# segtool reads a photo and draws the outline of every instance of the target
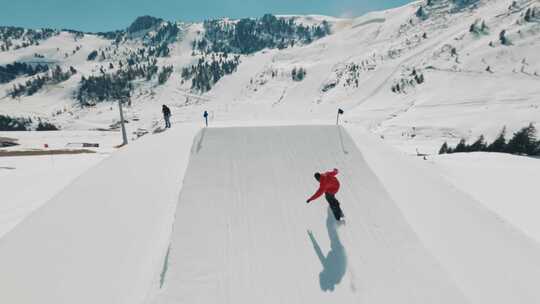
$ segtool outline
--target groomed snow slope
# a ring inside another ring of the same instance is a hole
[[[0,183],[1,187],[0,212],[0,239],[27,216],[52,198],[73,181],[77,177],[108,156],[103,154],[81,154],[79,155],[20,156],[12,157],[1,157],[0,162]]]
[[[190,154],[191,143],[198,128],[190,125],[183,125],[182,127],[167,133],[146,137],[115,153],[76,179],[71,184],[0,239],[0,303],[21,304],[97,304],[129,304],[142,303],[147,296],[154,278],[162,263],[164,252],[167,245],[180,186]]]
[[[291,127],[228,128],[203,130],[196,139],[179,202],[169,254],[162,272],[163,288],[150,303],[327,303],[331,301],[339,303],[485,303],[483,299],[491,299],[491,304],[513,299],[523,303],[536,303],[540,298],[533,283],[540,277],[540,258],[533,258],[540,250],[535,244],[510,228],[491,221],[492,215],[484,209],[475,214],[479,222],[455,230],[452,236],[463,236],[463,242],[452,238],[448,244],[462,248],[447,248],[443,239],[438,242],[425,238],[426,234],[448,236],[448,222],[429,227],[409,224],[400,207],[407,207],[406,216],[419,212],[418,220],[425,225],[424,216],[438,219],[437,209],[416,210],[414,204],[405,205],[408,196],[401,194],[397,205],[370,167],[345,130],[334,126],[299,126]],[[305,200],[318,186],[312,176],[314,171],[339,167],[342,188],[338,196],[347,217],[347,224],[340,227],[330,215],[324,198],[306,206]],[[490,253],[483,250],[480,239],[470,245],[471,238],[484,237],[483,231],[466,236],[465,229],[478,229],[475,225],[488,227],[501,234],[485,241],[489,250],[501,249],[512,242],[513,249]],[[476,203],[435,178],[425,186],[440,187],[440,195],[461,199],[464,205]],[[496,270],[499,262],[503,270],[515,268],[520,274],[501,274],[504,278],[490,278],[483,275],[483,267],[489,264]],[[471,258],[461,259],[468,267],[465,271],[470,277],[461,277],[463,269],[450,257],[471,250]],[[471,263],[479,255],[490,255],[475,268]],[[355,132],[357,143],[364,143],[367,135]],[[370,148],[375,155],[379,149],[376,141],[371,140]],[[462,209],[453,208],[448,216],[461,215]],[[502,289],[486,293],[485,286],[496,286]],[[463,223],[462,219],[454,218],[454,226]],[[468,289],[476,283],[480,292]],[[498,286],[501,282],[509,282],[514,285]],[[382,171],[393,170],[387,167],[377,167]],[[400,165],[396,165],[393,173],[399,172]],[[421,193],[416,197],[425,200]]]
[[[456,187],[469,194],[491,210],[520,229],[536,241],[540,241],[540,222],[538,218],[540,211],[540,204],[538,204],[538,182],[540,178],[540,159],[499,153],[474,152],[476,153],[460,153],[436,156],[429,159],[434,165]],[[495,189],[502,189],[496,192]]]
[[[398,153],[380,140],[366,134],[362,129],[349,127],[348,130],[368,163],[392,198],[402,211],[405,217],[424,245],[437,259],[472,303],[504,304],[509,303],[540,303],[540,293],[537,288],[540,277],[540,247],[538,243],[464,192],[457,188],[445,178],[427,161],[417,161]]]
[[[211,128],[200,131],[194,126],[183,125],[163,134],[146,137],[100,163],[0,239],[0,303],[86,304],[237,303],[458,303],[540,303],[537,286],[540,279],[540,246],[433,172],[432,166],[403,157],[368,134],[353,127],[343,129],[330,126]],[[347,217],[347,224],[339,227],[330,216],[323,198],[307,206],[304,201],[318,187],[312,172],[339,167],[342,188],[338,196]]]
[[[372,303],[468,303],[438,263],[424,248],[344,130],[331,126],[301,126],[209,129],[203,130],[196,139],[178,206],[163,293],[153,303],[269,303],[356,303],[364,301]],[[322,198],[308,205],[304,202],[318,186],[313,177],[313,171],[339,167],[342,188],[338,196],[347,217],[347,226],[338,226],[327,210],[327,204]]]

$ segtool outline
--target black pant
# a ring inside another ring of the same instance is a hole
[[[325,197],[328,202],[336,220],[338,220],[338,221],[344,216],[342,210],[341,210],[339,201],[336,199],[334,194],[329,193],[325,193]]]

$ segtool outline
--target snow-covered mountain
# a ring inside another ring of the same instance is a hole
[[[51,31],[37,37],[33,31],[31,44],[28,32],[6,35],[10,48],[0,53],[0,64],[4,66],[18,62],[47,65],[52,69],[57,65],[68,74],[72,66],[74,74],[61,81],[47,81],[30,96],[27,89],[14,94],[13,87],[47,73],[23,74],[0,85],[0,113],[15,116],[39,116],[65,129],[85,129],[108,128],[118,120],[116,110],[109,101],[129,96],[131,106],[126,110],[131,129],[153,129],[160,117],[159,106],[164,103],[172,106],[175,121],[199,121],[202,110],[208,110],[214,120],[260,120],[333,119],[337,107],[345,108],[347,121],[361,124],[406,148],[427,147],[426,152],[432,152],[444,141],[456,142],[460,138],[472,139],[484,133],[491,140],[505,125],[510,132],[540,119],[540,51],[540,2],[527,0],[463,1],[417,1],[403,7],[369,14],[354,19],[342,19],[320,16],[278,16],[278,23],[270,15],[257,19],[260,27],[240,27],[246,20],[219,20],[196,23],[169,22],[148,16],[138,18],[127,30],[107,33],[89,34],[72,31]],[[125,76],[123,81],[113,81],[108,92],[91,92],[106,84],[97,80],[85,84],[80,80],[99,76],[103,81],[120,74]],[[305,72],[301,80],[291,76],[293,70]],[[201,72],[195,68],[199,62],[211,66]],[[219,68],[211,67],[215,60]]]
[[[0,130],[49,130],[60,126],[61,132],[0,132],[0,148],[0,164],[0,303],[84,303],[147,304],[178,303],[491,303],[540,303],[540,231],[536,188],[540,173],[539,159],[502,153],[466,153],[434,155],[445,140],[453,146],[460,138],[474,140],[483,133],[490,142],[505,125],[508,133],[540,120],[540,38],[540,1],[480,0],[428,0],[351,19],[317,16],[265,16],[255,19],[222,19],[196,23],[172,22],[149,16],[138,17],[127,29],[102,33],[84,33],[74,30],[32,30],[0,26]],[[335,222],[323,199],[306,204],[306,199],[318,188],[312,172],[339,168],[340,189],[337,194],[347,222]],[[122,101],[130,138],[143,138],[120,147],[118,101]],[[173,127],[164,131],[160,105],[169,104],[173,114]],[[342,126],[334,126],[337,109],[343,109]],[[204,127],[202,111],[209,111],[210,128]],[[396,152],[388,143],[418,157]],[[502,141],[505,153],[513,146]]]

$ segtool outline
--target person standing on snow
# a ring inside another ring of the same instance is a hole
[[[333,213],[335,218],[339,221],[344,215],[340,207],[339,201],[335,198],[335,194],[339,191],[340,184],[336,176],[338,173],[338,168],[333,170],[322,174],[318,172],[314,174],[315,179],[320,183],[319,188],[315,194],[307,200],[308,204],[319,197],[324,193],[325,197],[328,202]]]
[[[165,128],[170,128],[171,126],[170,120],[171,112],[169,108],[165,105],[162,105],[162,112],[164,117],[165,123]]]
[[[208,117],[209,115],[207,111],[205,110],[203,114],[204,120],[205,118],[205,124],[207,128],[208,126]]]

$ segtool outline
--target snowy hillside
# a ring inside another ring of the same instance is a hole
[[[212,43],[212,37],[224,37],[241,22],[226,19],[212,23],[173,23],[150,17],[141,17],[125,31],[96,34],[61,32],[34,45],[0,52],[0,64],[19,62],[58,64],[66,72],[71,66],[78,72],[62,82],[47,84],[31,96],[20,95],[12,99],[9,94],[14,86],[34,77],[21,76],[0,86],[0,113],[18,117],[40,117],[69,130],[109,129],[118,120],[116,110],[110,101],[130,95],[131,102],[126,113],[130,131],[155,129],[160,119],[160,105],[164,103],[172,106],[175,121],[199,121],[202,110],[209,110],[213,121],[250,120],[332,120],[337,107],[345,108],[347,121],[365,126],[410,153],[418,148],[425,153],[434,153],[444,141],[457,142],[460,138],[473,139],[483,133],[490,140],[505,126],[512,132],[530,123],[539,121],[540,56],[538,52],[540,29],[540,4],[535,0],[511,1],[507,0],[454,2],[448,1],[415,2],[403,7],[375,13],[352,19],[339,19],[321,16],[279,16],[285,21],[281,26],[288,26],[289,22],[306,28],[292,28],[297,33],[307,33],[310,27],[323,26],[309,37],[298,34],[284,36],[268,44],[268,34],[257,34],[251,38],[265,39],[260,52],[254,42],[237,46]],[[82,101],[87,94],[80,89],[82,77],[112,75],[132,64],[143,71],[133,71],[129,86],[118,89],[122,96],[104,95],[102,100]],[[183,70],[197,64],[202,57],[208,65],[215,59],[231,68],[221,66],[221,76],[203,75],[194,72],[184,74]],[[293,69],[306,71],[301,80],[291,77]],[[267,29],[270,34],[280,33],[279,27]],[[324,21],[330,30],[330,35],[324,36]],[[223,50],[228,50],[228,57],[223,57]],[[171,65],[172,71],[164,70]]]
[[[384,303],[399,301],[405,303],[537,303],[540,299],[536,284],[540,278],[540,248],[538,244],[438,175],[426,162],[415,161],[390,149],[380,140],[356,127],[317,126],[208,128],[201,130],[195,126],[186,124],[165,134],[147,137],[108,158],[79,178],[0,240],[0,301],[8,303],[254,303],[325,303],[329,301]],[[327,204],[321,199],[306,205],[305,200],[317,186],[311,176],[314,168],[321,170],[338,166],[343,187],[339,194],[347,223],[338,225],[328,212]]]
[[[482,135],[491,143],[506,127],[507,136],[528,125],[540,123],[540,0],[427,0],[354,18],[286,15],[233,20],[228,18],[192,23],[140,16],[126,29],[100,33],[85,33],[74,30],[33,30],[0,26],[0,303],[26,304],[307,303],[505,304],[509,303],[540,304],[540,231],[536,186],[540,170],[538,157],[485,152],[436,155],[444,141],[452,148],[462,139],[469,143]],[[339,168],[340,190],[337,195],[346,216],[345,224],[334,220],[323,197],[306,205],[306,200],[319,186],[312,173]],[[123,108],[130,144],[121,146],[119,103]],[[162,104],[172,108],[172,129],[163,129]],[[339,126],[335,125],[338,108],[344,110]],[[204,127],[203,112],[208,110],[209,126]],[[536,152],[540,152],[540,142],[534,141]]]

